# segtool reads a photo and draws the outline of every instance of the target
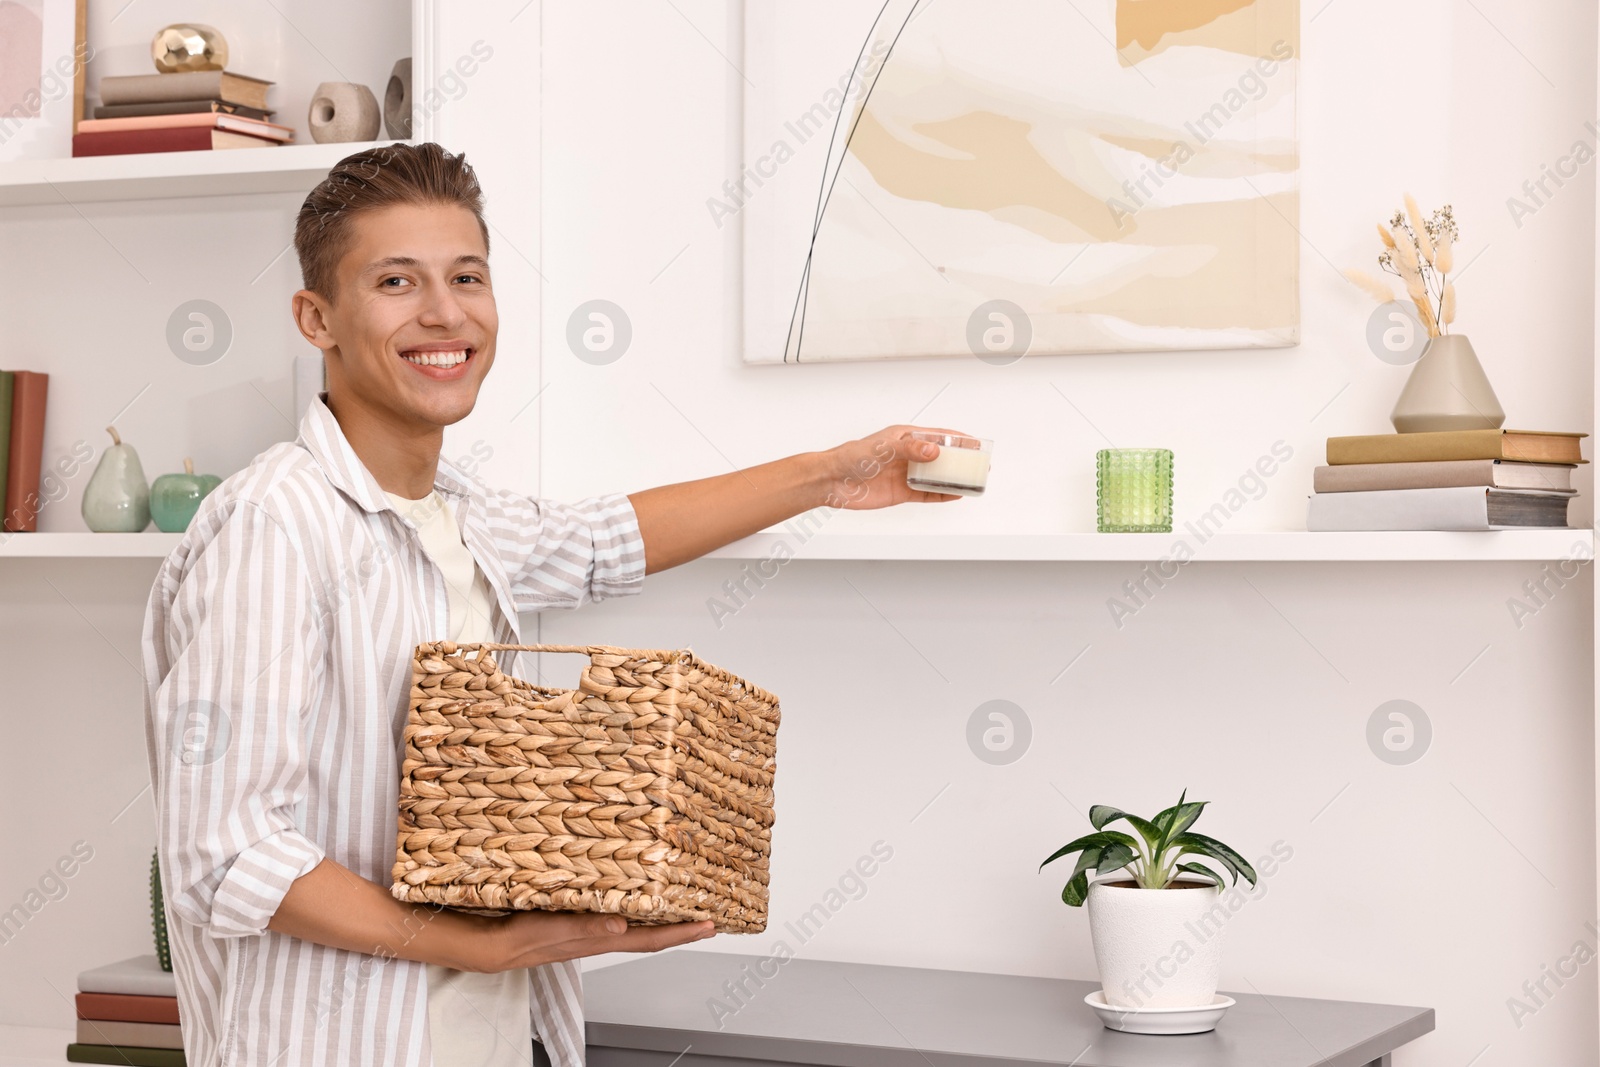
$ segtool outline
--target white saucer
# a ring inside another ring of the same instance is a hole
[[[1105,1000],[1103,990],[1097,989],[1083,999],[1096,1013],[1107,1028],[1128,1033],[1170,1035],[1204,1033],[1213,1030],[1228,1008],[1236,1003],[1234,999],[1222,994],[1215,994],[1211,1004],[1204,1006],[1155,1008],[1131,1008],[1112,1005]]]

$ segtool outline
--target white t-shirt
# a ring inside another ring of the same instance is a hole
[[[435,1067],[528,1067],[532,1040],[530,975],[526,967],[495,973],[462,971],[427,963],[429,1025]],[[453,513],[447,501],[435,491],[419,501],[388,493],[392,505],[415,524],[427,555],[441,568],[447,589],[450,640],[465,643],[494,643],[492,590],[463,541]]]

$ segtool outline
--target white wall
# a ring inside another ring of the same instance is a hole
[[[1578,579],[1518,631],[1505,604],[1540,567],[1526,564],[1194,565],[1119,631],[1104,605],[1138,566],[794,562],[719,630],[705,607],[741,565],[706,560],[652,578],[643,597],[542,620],[544,639],[689,646],[773,689],[785,700],[771,931],[757,938],[717,937],[707,950],[771,953],[780,939],[804,956],[1069,977],[1094,976],[1085,917],[1058,902],[1063,872],[1034,873],[1043,856],[1088,826],[1080,813],[1097,801],[1154,811],[1184,788],[1215,803],[1208,829],[1256,856],[1281,839],[1295,854],[1232,926],[1223,981],[1232,990],[1434,1005],[1440,1030],[1395,1058],[1398,1065],[1596,1063],[1596,981],[1591,967],[1517,1029],[1505,1001],[1571,949],[1595,913],[1589,579]],[[738,361],[737,247],[704,205],[741,166],[729,135],[738,124],[738,39],[720,3],[643,6],[545,5],[543,492],[560,498],[710,475],[912,419],[998,437],[993,488],[981,501],[832,517],[836,530],[1093,529],[1093,452],[1110,440],[1176,450],[1179,518],[1204,510],[1279,438],[1296,457],[1234,522],[1238,529],[1303,528],[1304,497],[1326,435],[1382,431],[1405,372],[1374,359],[1362,337],[1370,305],[1336,271],[1371,262],[1377,222],[1410,190],[1425,204],[1453,203],[1462,238],[1461,315],[1515,425],[1589,429],[1594,230],[1592,168],[1516,229],[1504,201],[1583,136],[1594,106],[1594,13],[1533,17],[1511,3],[1307,3],[1301,90],[1303,343],[1296,350],[1038,358],[999,368],[971,360],[749,368]],[[596,296],[618,302],[633,320],[633,346],[619,362],[598,369],[571,357],[563,336],[567,312]],[[1413,766],[1385,765],[1365,746],[1365,724],[1377,705],[1398,697],[1420,704],[1434,724],[1433,749]],[[968,715],[995,697],[1022,705],[1035,729],[1027,757],[1007,768],[984,765],[965,746]],[[807,945],[784,931],[880,837],[896,858]],[[577,666],[561,663],[545,676],[570,685]]]
[[[705,560],[651,577],[644,596],[526,622],[529,637],[692,648],[780,693],[785,711],[770,934],[709,941],[712,950],[763,953],[880,837],[896,855],[800,955],[1080,978],[1094,975],[1085,917],[1059,904],[1060,874],[1034,871],[1096,801],[1154,810],[1184,786],[1216,804],[1201,826],[1257,856],[1281,838],[1296,854],[1230,928],[1225,988],[1434,1005],[1440,1030],[1396,1058],[1400,1066],[1598,1062],[1593,967],[1516,1028],[1505,1001],[1566,953],[1595,916],[1591,583],[1580,577],[1518,630],[1505,605],[1540,568],[1531,564],[1195,564],[1119,631],[1105,608],[1136,565],[794,563],[719,630],[704,604],[740,566]],[[833,517],[829,529],[1093,529],[1092,453],[1104,443],[1161,442],[1177,451],[1179,518],[1205,508],[1279,437],[1297,454],[1236,528],[1296,528],[1323,436],[1381,431],[1404,374],[1365,351],[1366,303],[1333,270],[1369,260],[1372,226],[1408,188],[1425,204],[1454,203],[1465,257],[1484,251],[1461,281],[1462,318],[1515,425],[1590,428],[1594,191],[1590,167],[1517,229],[1504,200],[1571,148],[1593,116],[1596,25],[1592,9],[1535,18],[1509,0],[1307,3],[1302,90],[1304,344],[1290,351],[1032,359],[1002,369],[966,361],[746,368],[737,359],[737,247],[704,206],[736,168],[736,48],[724,4],[711,0],[605,5],[504,1],[451,9],[439,53],[447,63],[481,38],[496,52],[439,116],[442,139],[469,152],[488,188],[503,327],[493,389],[448,440],[449,455],[490,442],[489,478],[559,498],[686,480],[841,441],[898,421],[991,428],[999,439],[994,488],[982,501]],[[302,348],[285,314],[297,273],[283,250],[298,197],[285,196],[10,210],[0,215],[0,365],[53,371],[49,456],[95,435],[147,383],[152,387],[117,423],[155,476],[194,453],[202,468],[228,474],[287,431],[289,357]],[[0,954],[1,1022],[66,1024],[76,972],[147,948],[144,876],[152,840],[139,705],[138,626],[153,563],[0,561],[0,632],[14,668],[4,707],[15,741],[12,861],[0,875],[0,908],[15,902],[76,839],[92,841],[96,858]],[[160,336],[172,307],[196,296],[222,303],[238,327],[234,351],[210,368],[179,364]],[[634,324],[633,349],[609,368],[578,362],[562,340],[570,309],[597,296],[622,304]],[[1365,746],[1365,722],[1379,704],[1400,697],[1424,707],[1436,733],[1427,757],[1406,768],[1381,763]],[[1015,700],[1034,725],[1030,751],[1008,768],[981,764],[965,747],[966,720],[980,702]],[[41,523],[76,530],[83,473]],[[546,679],[571,683],[577,662],[551,658]]]

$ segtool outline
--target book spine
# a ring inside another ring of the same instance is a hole
[[[142,1022],[78,1019],[76,1029],[76,1036],[79,1043],[158,1049],[183,1049],[181,1029],[178,1025]]]
[[[0,371],[0,509],[4,508],[8,478],[8,469],[14,389],[14,373],[7,371]]]
[[[84,120],[78,124],[79,134],[88,134],[192,128],[223,129],[273,140],[292,140],[293,129],[279,125],[229,114],[206,111],[192,113]]]
[[[1368,464],[1402,462],[1427,462],[1496,459],[1502,458],[1501,431],[1489,430],[1340,437],[1329,437],[1327,444],[1327,461],[1329,465]]]
[[[189,127],[185,128],[94,132],[74,134],[72,140],[74,157],[197,150],[208,150],[213,148],[212,131],[209,127]]]
[[[1,524],[6,532],[35,532],[42,502],[39,496],[48,385],[48,375],[42,372],[18,371],[14,375],[4,516]]]
[[[1315,494],[1308,499],[1307,530],[1314,532],[1345,531],[1476,531],[1488,529],[1488,490],[1480,487],[1437,488]]]
[[[74,998],[78,1018],[113,1021],[159,1023],[176,1025],[180,1023],[177,997],[79,992]]]
[[[1472,460],[1466,461],[1371,463],[1316,467],[1312,486],[1316,492],[1338,492],[1493,485],[1495,466],[1493,461]]]
[[[208,98],[226,99],[222,92],[223,80],[221,71],[194,71],[190,72],[174,72],[146,75],[110,76],[101,78],[99,85],[102,103],[108,105],[140,104]]]
[[[115,1064],[124,1067],[187,1067],[184,1051],[175,1049],[144,1048],[73,1042],[66,1046],[66,1061],[76,1063]]]
[[[268,120],[274,112],[211,99],[203,99],[120,105],[99,105],[94,110],[94,119],[126,118],[198,113],[233,114],[244,117]]]

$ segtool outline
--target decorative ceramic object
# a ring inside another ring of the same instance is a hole
[[[225,69],[229,56],[228,44],[224,36],[212,26],[194,23],[180,23],[167,26],[157,32],[152,41],[151,54],[157,70],[163,73],[187,72]]]
[[[318,85],[310,105],[307,122],[313,139],[318,143],[369,141],[375,139],[379,133],[381,117],[377,100],[365,85],[345,82],[325,82]]]
[[[1458,333],[1431,337],[1422,355],[1416,362],[1391,414],[1391,420],[1397,431],[1402,433],[1449,430],[1501,428],[1505,414],[1467,337]]]
[[[215,475],[195,474],[192,459],[185,457],[184,472],[160,475],[150,488],[150,512],[157,528],[164,532],[181,532],[187,529],[203,498],[222,481]]]
[[[81,513],[89,529],[96,532],[142,532],[150,523],[150,497],[149,488],[138,455],[131,445],[123,444],[114,427],[106,427],[114,443],[104,451],[83,493]]]
[[[413,107],[412,86],[412,57],[405,57],[395,63],[386,87],[383,109],[383,115],[387,136],[397,139],[410,139],[412,135]]]
[[[1097,451],[1097,528],[1099,532],[1170,532],[1172,528],[1173,453],[1166,449],[1110,449]]]
[[[1226,906],[1214,912],[1221,891],[1215,883],[1187,876],[1178,877],[1169,888],[1152,890],[1138,887],[1124,871],[1091,882],[1087,898],[1092,944],[1105,998],[1111,1005],[1124,1008],[1164,1008],[1212,1005],[1219,978],[1223,938],[1230,915]]]

